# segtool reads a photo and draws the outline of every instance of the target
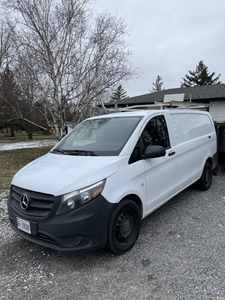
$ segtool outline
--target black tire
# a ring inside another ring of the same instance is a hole
[[[208,190],[210,188],[212,180],[212,164],[208,161],[207,161],[204,166],[204,167],[201,177],[198,181],[198,185],[199,189],[203,190],[204,191]]]
[[[109,223],[107,235],[107,247],[112,253],[117,254],[122,254],[126,252],[133,247],[138,237],[140,231],[141,221],[141,215],[140,210],[137,204],[129,199],[126,199],[121,202],[117,206],[111,216]]]

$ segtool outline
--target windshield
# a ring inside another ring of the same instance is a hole
[[[114,156],[119,154],[122,149],[136,127],[140,121],[142,117],[133,116],[135,117],[116,117],[87,120],[81,123],[67,136],[53,149],[53,152],[66,154],[73,155],[93,155]]]

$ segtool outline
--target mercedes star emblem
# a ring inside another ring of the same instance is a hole
[[[27,195],[25,194],[23,194],[20,198],[20,207],[24,210],[26,210],[28,208],[29,204],[29,199]]]

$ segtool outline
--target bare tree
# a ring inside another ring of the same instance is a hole
[[[11,42],[11,32],[8,26],[5,22],[1,21],[0,26],[0,70],[2,71],[5,67],[7,63],[9,63],[10,58]]]
[[[21,95],[19,100],[16,104],[16,109],[15,113],[17,114],[18,124],[23,127],[27,134],[29,139],[33,139],[32,138],[33,131],[41,128],[46,129],[43,125],[45,123],[43,115],[40,111],[40,101],[39,97],[40,95],[36,79],[36,75],[35,68],[33,64],[32,60],[30,60],[30,65],[25,64],[23,58],[19,56],[19,58],[14,65],[14,73],[15,73],[14,77],[17,83],[20,88],[20,93]],[[25,60],[29,61],[29,55],[27,55]]]
[[[83,110],[91,112],[95,102],[99,101],[110,88],[120,82],[134,78],[136,71],[131,65],[129,58],[131,53],[124,41],[124,37],[127,33],[127,26],[123,20],[105,13],[93,18],[94,14],[89,8],[93,0],[7,0],[6,6],[16,12],[16,20],[17,26],[14,31],[14,39],[18,60],[23,61],[24,65],[29,66],[32,60],[35,71],[32,78],[36,81],[35,86],[37,87],[35,97],[42,101],[42,112],[50,125],[53,120],[53,128],[58,138],[65,134],[65,124],[67,117],[68,107],[72,108],[75,122],[79,122],[83,117]],[[21,53],[30,54],[25,56]]]

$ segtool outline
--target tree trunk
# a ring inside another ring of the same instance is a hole
[[[29,139],[33,139],[32,134],[32,132],[28,133],[27,132],[28,138]]]
[[[11,128],[11,137],[15,137],[13,127],[9,127]]]

